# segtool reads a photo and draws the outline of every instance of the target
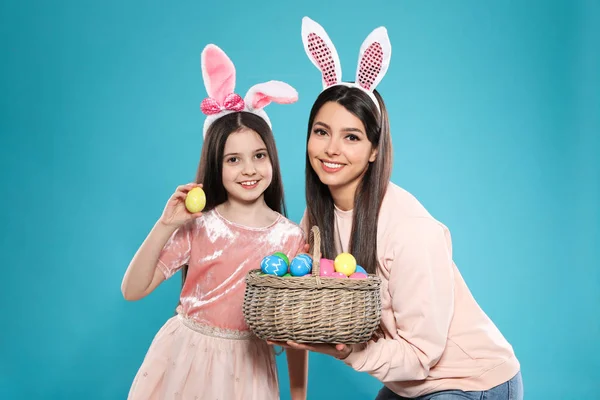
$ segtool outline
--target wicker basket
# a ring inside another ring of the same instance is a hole
[[[294,341],[304,343],[341,343],[346,344],[363,343],[369,340],[380,324],[381,310],[380,287],[381,281],[379,277],[370,274],[366,279],[345,279],[321,277],[319,262],[321,258],[321,245],[319,228],[315,226],[311,231],[310,238],[311,256],[313,261],[312,274],[301,277],[282,277],[261,274],[261,269],[250,271],[247,275],[243,311],[246,323],[256,336],[263,340],[284,341]]]

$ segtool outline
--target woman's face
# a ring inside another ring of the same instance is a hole
[[[336,102],[327,102],[319,110],[312,125],[307,147],[307,151],[311,166],[323,184],[329,186],[330,190],[342,190],[351,189],[353,195],[369,164],[376,159],[377,151],[367,137],[365,127],[360,119]]]

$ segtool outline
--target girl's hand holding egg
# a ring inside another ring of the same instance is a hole
[[[202,188],[202,184],[192,183],[179,186],[168,201],[159,220],[162,224],[178,228],[187,222],[196,218],[201,215],[200,211],[204,208],[205,202],[205,196]],[[187,205],[189,201],[192,211],[189,211]],[[186,200],[191,192],[190,201]]]
[[[188,211],[193,214],[201,212],[204,208],[206,204],[206,197],[204,192],[201,187],[198,186],[193,188],[187,193],[185,201],[185,205]]]

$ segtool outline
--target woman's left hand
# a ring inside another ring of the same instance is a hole
[[[294,349],[311,351],[329,355],[341,360],[345,359],[352,351],[352,347],[344,344],[311,344],[299,343],[291,341],[283,342],[267,341],[268,344],[280,346],[286,348],[290,348]]]

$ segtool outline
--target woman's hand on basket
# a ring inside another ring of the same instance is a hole
[[[292,341],[282,342],[267,341],[268,344],[280,346],[285,348],[289,348],[301,350],[305,350],[324,354],[329,355],[341,360],[345,359],[352,351],[352,347],[344,344],[313,344],[297,343]]]

